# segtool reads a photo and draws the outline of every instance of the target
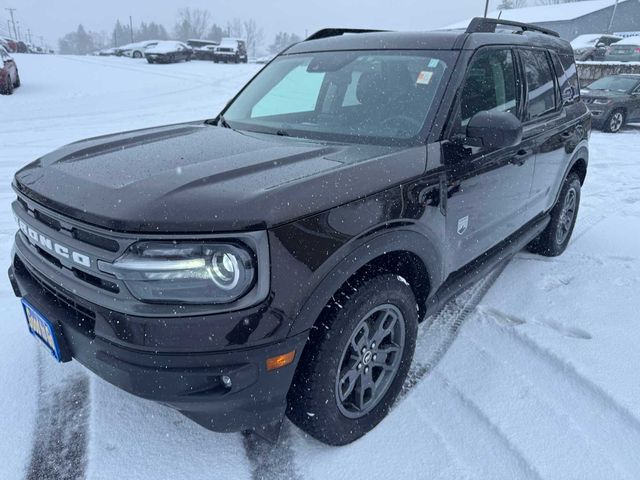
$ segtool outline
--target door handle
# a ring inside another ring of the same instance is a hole
[[[510,163],[517,166],[523,166],[526,161],[533,153],[533,150],[521,149],[513,156],[509,163]]]

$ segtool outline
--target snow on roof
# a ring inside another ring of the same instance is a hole
[[[515,9],[496,10],[489,12],[488,17],[521,22],[526,23],[535,23],[572,20],[614,5],[616,0],[589,0],[584,1],[561,4],[519,8]],[[444,29],[458,29],[468,27],[471,18],[446,27]],[[622,0],[618,3],[622,3],[630,0]]]
[[[640,36],[633,36],[631,37],[627,37],[620,41],[615,44],[616,45],[640,45]]]

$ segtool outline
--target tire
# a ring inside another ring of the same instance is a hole
[[[576,221],[580,204],[581,186],[580,179],[576,173],[570,173],[564,182],[558,200],[551,211],[551,220],[546,228],[528,247],[529,251],[549,257],[554,257],[562,254],[566,249],[570,240]]]
[[[153,64],[154,62],[152,59],[148,58],[147,60],[149,64]]]
[[[141,52],[135,51],[134,51],[132,55],[133,58],[135,59],[139,59],[143,56]]]
[[[13,88],[14,88],[13,84],[9,75],[7,73],[4,84],[0,89],[0,94],[5,95],[11,95],[13,92]]]
[[[328,308],[311,335],[298,366],[288,397],[287,415],[294,424],[318,440],[330,445],[343,445],[353,442],[374,428],[386,416],[398,395],[406,378],[414,353],[418,324],[416,300],[410,287],[397,275],[384,274],[353,287],[349,291],[338,294],[333,298],[342,298],[341,305]],[[377,386],[369,383],[363,388],[363,381],[377,381]]]
[[[626,120],[626,114],[624,110],[619,109],[613,111],[609,116],[605,122],[603,126],[603,131],[609,133],[618,133],[622,128],[625,124]]]
[[[21,82],[20,77],[18,72],[16,75],[16,80],[14,84],[14,88],[19,88],[21,86]]]

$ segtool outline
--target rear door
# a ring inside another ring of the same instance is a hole
[[[556,54],[543,49],[529,48],[520,48],[518,51],[525,77],[526,97],[524,116],[524,138],[535,143],[536,149],[535,168],[531,193],[532,208],[530,218],[549,210],[555,201],[556,194],[563,179],[565,170],[569,163],[573,148],[582,136],[579,130],[582,124],[578,119],[572,119],[569,109],[577,94],[569,83],[560,59]]]
[[[522,110],[523,87],[515,53],[510,47],[486,47],[476,52],[470,62],[464,82],[459,94],[448,131],[448,140],[442,144],[447,177],[446,231],[448,242],[451,248],[449,271],[456,271],[505,239],[524,225],[533,175],[535,143],[526,141],[513,147],[491,150],[473,145],[473,139],[465,139],[466,127],[472,116],[481,111],[507,111],[521,118]]]

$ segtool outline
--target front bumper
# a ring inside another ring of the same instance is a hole
[[[41,276],[18,255],[14,253],[9,275],[16,296],[24,298],[56,325],[71,356],[103,379],[132,394],[170,406],[208,429],[222,432],[246,430],[274,422],[282,418],[286,408],[286,397],[299,358],[306,341],[308,332],[257,347],[221,351],[189,353],[184,351],[172,353],[140,350],[123,346],[96,335],[90,305]],[[267,371],[265,359],[296,350],[294,363],[277,370]],[[222,380],[224,375],[231,379],[230,385]]]

